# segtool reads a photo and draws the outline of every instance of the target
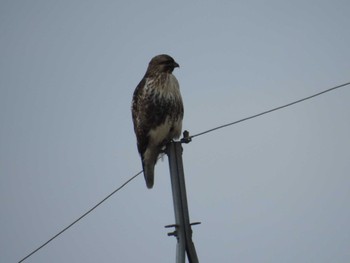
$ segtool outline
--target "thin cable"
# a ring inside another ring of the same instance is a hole
[[[342,84],[326,90],[296,101],[289,103],[285,105],[274,108],[252,116],[248,117],[226,124],[208,130],[188,137],[191,139],[195,137],[200,136],[213,131],[229,126],[260,116],[280,109],[293,105],[320,95],[331,91],[345,86],[350,85],[350,81],[349,83]],[[44,247],[52,241],[71,227],[90,213],[122,188],[138,176],[143,171],[140,171],[111,193],[99,202],[93,207],[73,222],[58,233],[43,244],[29,254],[25,257],[20,260],[19,263],[23,262],[25,260],[31,256]]]
[[[143,172],[141,171],[139,172],[129,179],[118,188],[111,193],[89,210],[73,222],[58,233],[43,244],[26,256],[19,261],[19,263],[22,262],[31,256],[42,248],[48,244],[71,227],[86,216],[99,206],[117,192],[134,179],[140,174]]]
[[[189,137],[191,139],[205,134],[220,129],[251,119],[276,111],[290,106],[310,99],[320,95],[334,90],[348,85],[350,84],[350,82],[348,82],[328,89],[323,91],[296,101],[289,103],[285,105],[274,108],[245,118],[226,124],[216,127],[200,133],[193,135]]]

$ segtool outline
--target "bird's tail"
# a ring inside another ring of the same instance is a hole
[[[154,168],[158,158],[158,151],[151,150],[153,151],[146,151],[145,155],[143,156],[142,161],[143,171],[146,183],[148,189],[150,189],[153,187],[154,183]]]
[[[143,171],[146,183],[147,188],[149,189],[153,188],[154,182],[154,170],[155,164],[147,163],[143,163]]]

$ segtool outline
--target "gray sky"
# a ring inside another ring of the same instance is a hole
[[[172,55],[181,67],[174,72],[179,81],[185,106],[184,128],[194,134],[310,95],[350,80],[350,1],[321,1],[137,1],[2,1],[0,8],[0,262],[16,262],[68,225],[141,169],[131,120],[130,103],[133,91],[145,72],[148,62],[154,55],[165,53]],[[195,227],[193,236],[200,262],[306,262],[350,262],[350,161],[350,102],[350,87],[345,87],[309,101],[221,130],[195,138],[193,142],[184,146],[184,163],[191,220],[203,222]],[[174,262],[176,239],[166,235],[165,225],[174,223],[174,218],[167,158],[157,164],[154,190],[148,190],[141,175],[87,217],[25,261],[27,262]]]

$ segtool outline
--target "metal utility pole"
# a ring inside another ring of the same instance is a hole
[[[175,219],[176,223],[173,225],[169,225],[165,227],[175,227],[175,231],[167,234],[170,236],[174,236],[177,238],[176,255],[176,263],[185,263],[185,253],[187,253],[189,263],[199,263],[198,258],[196,252],[195,247],[192,241],[192,232],[191,225],[198,224],[200,223],[196,223],[190,224],[185,183],[184,172],[183,168],[182,155],[183,149],[180,142],[172,142],[167,145],[166,151],[169,159],[170,174],[171,178],[172,191],[174,207]]]

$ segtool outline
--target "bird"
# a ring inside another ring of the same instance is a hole
[[[170,56],[166,54],[160,54],[152,58],[149,63],[145,74],[137,86],[133,94],[131,109],[135,135],[137,140],[137,148],[141,158],[143,172],[147,188],[149,189],[153,188],[154,182],[154,169],[159,156],[164,151],[165,145],[175,139],[179,138],[181,134],[184,109],[178,81],[172,73],[174,69],[179,67],[179,64]]]

